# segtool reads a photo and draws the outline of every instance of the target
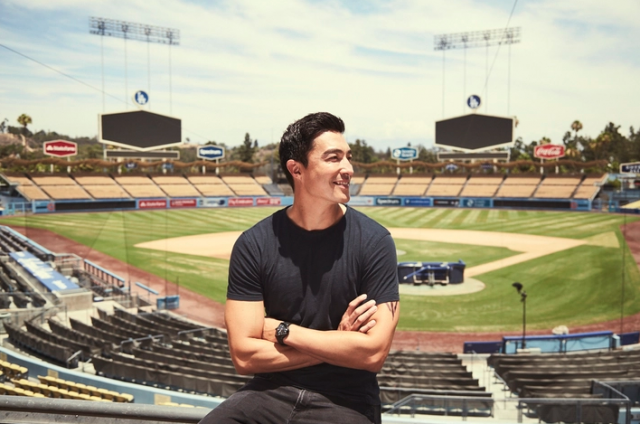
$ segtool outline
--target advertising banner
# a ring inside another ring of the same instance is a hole
[[[435,206],[442,207],[458,207],[460,202],[459,199],[434,199],[433,201],[433,205]]]
[[[159,200],[139,200],[138,203],[138,208],[141,209],[149,209],[166,208],[167,206],[167,201],[166,199],[163,199]]]
[[[534,157],[542,159],[554,159],[563,157],[565,154],[565,148],[563,145],[545,144],[547,145],[536,146],[534,150]]]
[[[225,207],[227,204],[227,198],[223,198],[219,197],[221,198],[204,198],[198,199],[198,206],[201,207]]]
[[[254,202],[253,198],[231,198],[228,200],[230,208],[231,207],[244,207],[253,206]]]
[[[197,200],[195,199],[173,199],[171,200],[170,201],[170,207],[173,208],[197,207]]]
[[[43,143],[43,153],[50,156],[60,157],[73,156],[77,154],[77,143],[65,140],[53,140],[51,141],[47,141]]]
[[[270,198],[257,198],[256,201],[256,205],[259,206],[280,206],[281,204],[281,198],[276,197],[272,197]]]
[[[464,207],[475,208],[488,208],[492,207],[492,203],[491,199],[487,198],[483,198],[477,199],[465,198],[467,199],[461,199],[460,206]]]
[[[351,197],[350,201],[347,204],[351,206],[373,206],[374,204],[374,200],[376,200],[372,197],[362,196],[358,196],[356,197]]]
[[[400,198],[378,197],[380,198],[376,198],[376,205],[383,206],[401,206],[402,202],[402,199]]]
[[[405,206],[416,206],[427,207],[432,206],[432,199],[430,198],[405,198],[404,202]]]

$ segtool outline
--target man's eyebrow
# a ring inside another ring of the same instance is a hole
[[[337,148],[335,149],[331,149],[324,152],[323,151],[322,157],[324,157],[328,156],[332,154],[341,154],[343,153],[348,155],[351,154],[351,150],[350,149],[345,152],[341,149]]]

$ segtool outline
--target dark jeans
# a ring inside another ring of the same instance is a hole
[[[282,424],[286,423],[297,424],[319,424],[324,423],[341,424],[345,423],[354,424],[379,424],[381,420],[379,406],[338,401],[339,405],[321,394],[291,386],[283,386],[262,377],[254,377],[251,381],[204,417],[199,423],[204,424],[224,424],[228,423],[259,424]]]

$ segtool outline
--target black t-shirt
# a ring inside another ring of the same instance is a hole
[[[348,207],[340,222],[324,230],[307,231],[294,224],[283,209],[263,220],[242,234],[233,248],[230,264],[227,299],[243,301],[264,301],[266,316],[316,330],[336,330],[349,302],[364,293],[379,304],[399,300],[395,243],[386,229],[360,212]],[[281,382],[321,393],[329,397],[338,397],[371,404],[380,404],[376,373],[331,365],[325,363],[295,370],[270,374]]]

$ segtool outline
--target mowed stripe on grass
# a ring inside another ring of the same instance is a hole
[[[531,328],[548,328],[558,325],[582,324],[618,318],[622,302],[625,316],[640,311],[640,274],[618,227],[625,222],[624,216],[593,213],[542,211],[474,210],[435,208],[363,208],[358,209],[388,227],[429,228],[505,232],[589,240],[598,239],[598,234],[613,233],[620,244],[584,245],[477,276],[488,287],[475,294],[439,297],[403,296],[400,329],[455,331],[517,330],[521,319],[521,305],[511,284],[515,281],[521,281],[529,292],[527,322]],[[274,212],[277,208],[225,208],[221,209],[195,209],[38,215],[3,219],[2,223],[48,229],[159,276],[174,281],[179,279],[180,285],[224,303],[227,281],[228,261],[134,248],[135,244],[167,238],[219,232],[242,231]],[[439,251],[449,254],[447,259],[464,259],[466,250],[474,265],[509,257],[516,252],[493,250],[484,252],[482,247],[437,243],[406,240],[397,240],[403,250],[417,253],[416,260],[428,253],[426,260],[438,260]],[[637,217],[626,217],[627,222],[636,221]],[[410,259],[408,254],[398,260]]]

